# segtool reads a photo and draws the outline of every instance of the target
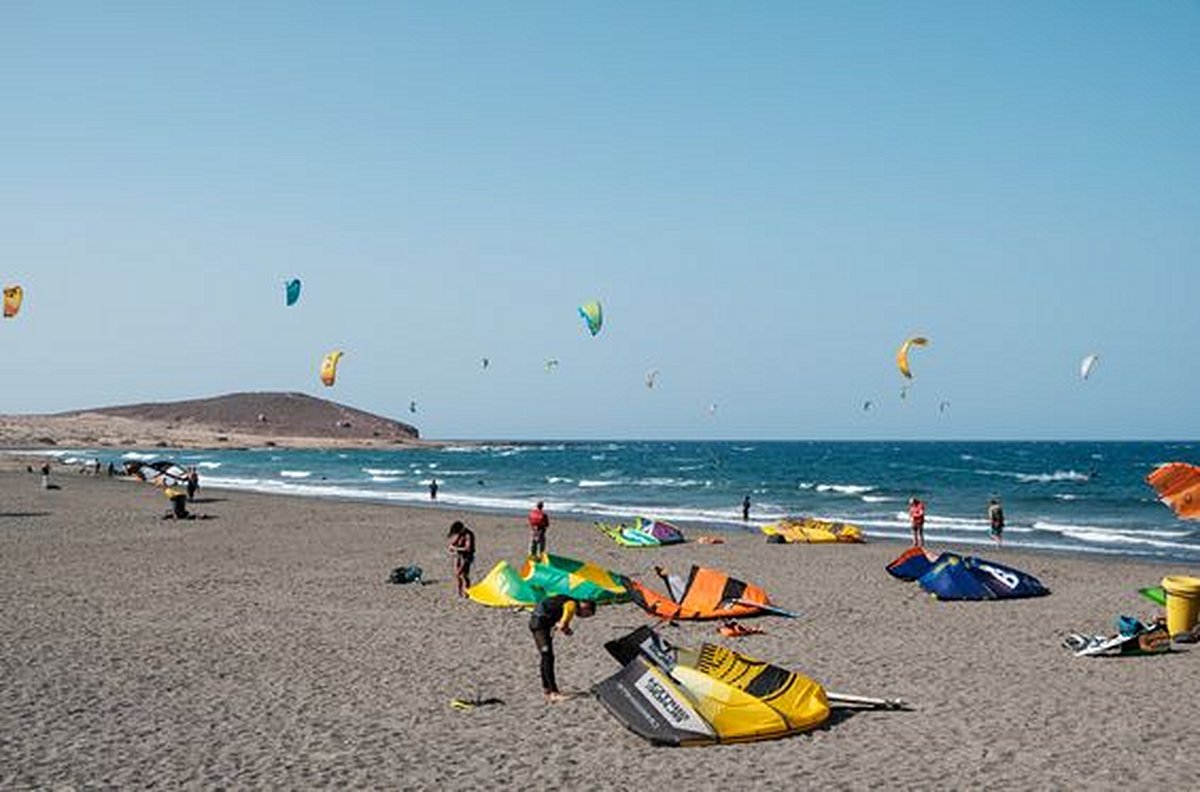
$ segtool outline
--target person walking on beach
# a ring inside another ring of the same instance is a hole
[[[194,497],[199,485],[198,469],[194,466],[190,466],[186,476],[186,495],[189,502],[194,500]]]
[[[436,479],[432,479],[429,485],[429,496],[431,500],[437,500],[438,484]]]
[[[546,552],[546,532],[549,525],[549,519],[544,510],[544,501],[538,501],[527,517],[531,532],[530,547],[529,555],[535,558],[539,558]]]
[[[1002,546],[1002,535],[1004,528],[1005,521],[1003,509],[998,498],[992,498],[989,503],[988,512],[991,536],[998,547]]]
[[[746,494],[742,503],[742,516],[743,522],[748,522],[751,503],[750,495]]]
[[[48,462],[44,462],[40,469],[42,489],[50,489],[50,467]]]
[[[571,623],[575,615],[585,619],[595,613],[595,604],[590,601],[579,601],[565,595],[555,595],[542,600],[536,605],[530,618],[529,627],[540,656],[540,673],[543,690],[547,703],[557,703],[565,698],[558,690],[555,675],[553,645],[553,634],[556,629],[568,637],[573,634]]]
[[[911,527],[913,535],[913,543],[915,547],[924,548],[924,542],[925,504],[919,498],[912,497],[909,502],[909,507],[908,512],[910,517]]]
[[[466,597],[466,591],[470,586],[470,569],[474,559],[475,551],[475,535],[462,521],[455,520],[449,530],[449,552],[454,555],[457,596]]]

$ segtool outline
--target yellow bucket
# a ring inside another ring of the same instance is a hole
[[[1166,595],[1167,627],[1171,636],[1189,632],[1194,628],[1200,616],[1200,578],[1185,576],[1167,576],[1162,579],[1162,585]]]

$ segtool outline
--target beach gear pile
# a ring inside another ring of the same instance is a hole
[[[530,607],[550,596],[562,594],[580,600],[589,600],[597,603],[624,602],[630,598],[620,575],[590,563],[556,555],[546,554],[538,558],[528,557],[519,572],[504,561],[497,563],[484,579],[467,589],[468,597],[478,603],[493,607]]]
[[[389,582],[393,584],[406,584],[421,581],[423,570],[418,566],[404,566],[393,569],[389,575]]]
[[[596,522],[595,526],[598,531],[623,547],[651,547],[682,543],[685,541],[683,534],[676,526],[664,521],[650,519],[639,516],[635,518],[632,526],[624,524],[611,524]]]
[[[1159,654],[1170,650],[1171,638],[1164,619],[1147,622],[1128,616],[1118,616],[1117,621],[1117,633],[1111,636],[1070,634],[1063,640],[1063,645],[1074,652],[1075,656],[1093,656]]]
[[[886,569],[893,576],[906,581],[916,580],[921,587],[939,600],[990,600],[1023,598],[1049,595],[1049,590],[1037,578],[1022,571],[994,562],[971,556],[960,556],[950,552],[943,553],[934,560],[921,548],[914,547],[907,550],[889,564]]]
[[[860,528],[851,524],[817,519],[810,517],[788,517],[762,527],[761,531],[768,536],[768,542],[773,537],[780,537],[783,543],[864,543],[863,533]]]
[[[669,746],[695,746],[774,739],[810,730],[826,722],[833,706],[862,705],[876,708],[903,709],[903,702],[831,694],[809,677],[707,642],[697,649],[673,646],[647,626],[605,645],[607,652],[622,665],[622,670],[595,686],[592,691],[613,717],[632,732],[654,744]]]

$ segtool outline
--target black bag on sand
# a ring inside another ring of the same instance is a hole
[[[393,584],[406,584],[419,581],[422,575],[422,569],[417,566],[408,566],[393,569],[389,577],[389,582]]]

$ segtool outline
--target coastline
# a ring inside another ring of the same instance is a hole
[[[476,581],[498,560],[520,561],[528,536],[520,517],[202,489],[194,509],[215,519],[179,523],[157,519],[167,504],[154,488],[120,480],[59,475],[60,491],[42,491],[34,474],[0,472],[0,596],[5,608],[1,725],[10,737],[0,748],[3,786],[99,785],[468,787],[482,784],[628,787],[672,781],[711,786],[778,787],[801,779],[812,786],[919,788],[956,786],[1113,788],[1191,766],[1190,734],[1200,710],[1199,655],[1187,649],[1156,657],[1081,660],[1058,645],[1067,631],[1109,633],[1115,615],[1152,613],[1135,591],[1185,567],[1002,550],[985,555],[1037,575],[1054,592],[1047,598],[999,603],[943,603],[889,577],[882,568],[901,546],[881,541],[860,546],[772,546],[751,534],[730,533],[726,543],[623,551],[582,523],[552,518],[550,550],[644,577],[653,565],[712,565],[759,585],[802,618],[758,620],[766,634],[729,643],[708,623],[687,623],[666,635],[684,646],[714,641],[797,670],[841,692],[903,697],[916,707],[913,712],[853,714],[805,735],[771,742],[698,749],[657,749],[626,732],[590,697],[549,708],[541,702],[535,656],[523,615],[456,600],[445,547],[445,527],[455,517],[467,520],[479,536]],[[648,620],[632,604],[605,608],[559,644],[559,678],[566,689],[584,690],[617,670],[601,644]],[[390,586],[385,581],[390,568],[405,564],[425,567],[429,586]],[[495,695],[506,703],[465,713],[448,708],[449,698]]]

